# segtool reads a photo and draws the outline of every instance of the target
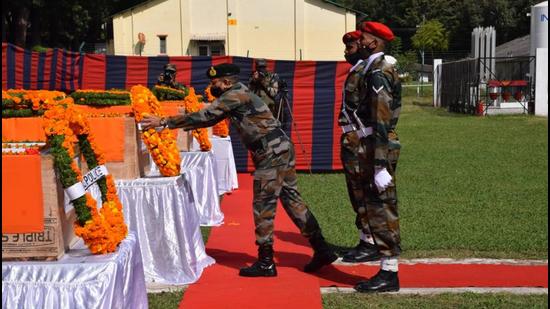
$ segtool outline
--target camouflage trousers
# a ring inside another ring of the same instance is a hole
[[[366,218],[365,214],[359,215],[359,208],[363,206],[365,199],[364,188],[365,177],[366,179],[365,171],[362,170],[359,157],[359,153],[364,151],[364,147],[362,147],[355,131],[342,134],[341,139],[341,144],[340,155],[343,166],[346,182],[349,199],[356,214],[355,224],[358,230],[362,230],[364,234],[369,235],[371,234],[369,226],[362,223]]]
[[[382,192],[379,192],[374,183],[374,159],[375,141],[373,135],[361,140],[361,144],[365,151],[360,151],[360,163],[365,171],[366,180],[363,184],[365,198],[363,206],[359,207],[358,211],[362,225],[369,227],[380,253],[385,256],[399,256],[401,251],[400,244],[400,233],[396,186],[396,182],[394,166],[396,167],[399,154],[399,149],[390,149],[388,152],[388,165],[385,167],[393,179],[392,184]]]
[[[269,142],[264,148],[253,153],[252,158],[256,169],[254,173],[253,194],[253,205],[256,240],[257,245],[269,244],[273,244],[273,238],[274,222],[278,198],[280,199],[284,209],[294,223],[299,229],[302,235],[308,238],[320,229],[318,222],[303,200],[297,188],[297,177],[295,167],[295,155],[294,146],[286,136],[279,137]]]

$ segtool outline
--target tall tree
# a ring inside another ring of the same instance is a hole
[[[412,40],[413,47],[418,50],[425,51],[430,51],[433,59],[433,51],[442,51],[447,50],[449,45],[449,41],[448,34],[444,27],[442,23],[436,20],[430,20],[421,24],[416,33],[413,35]]]

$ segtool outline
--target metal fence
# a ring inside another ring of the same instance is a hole
[[[487,57],[476,59],[468,59],[444,63],[441,66],[441,84],[440,88],[441,106],[446,108],[450,111],[459,113],[474,114],[478,111],[478,104],[483,104],[485,114],[489,108],[499,108],[509,102],[514,102],[524,107],[526,113],[534,102],[535,77],[530,75],[535,64],[535,57]]]

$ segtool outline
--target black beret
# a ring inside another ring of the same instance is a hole
[[[239,75],[240,71],[239,67],[233,64],[227,63],[223,63],[215,66],[211,66],[206,72],[206,74],[209,79],[218,78],[226,76]]]

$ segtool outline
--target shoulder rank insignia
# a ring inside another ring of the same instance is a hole
[[[378,89],[373,86],[372,88],[377,94],[385,87],[383,85],[378,88]]]

